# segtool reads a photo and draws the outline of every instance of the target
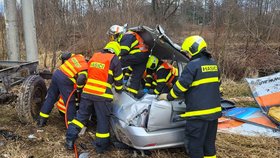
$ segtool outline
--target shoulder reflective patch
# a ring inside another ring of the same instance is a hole
[[[203,65],[205,66],[201,66],[201,71],[204,72],[217,72],[218,70],[218,69],[217,65]]]
[[[90,67],[94,67],[100,69],[104,69],[105,68],[105,64],[97,62],[92,62],[90,65]]]
[[[75,58],[73,58],[71,59],[73,63],[74,63],[76,67],[81,67],[81,66],[77,59]]]

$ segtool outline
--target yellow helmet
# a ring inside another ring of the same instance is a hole
[[[152,69],[152,70],[156,69],[157,66],[159,62],[159,59],[153,55],[150,55],[146,65],[146,68]]]
[[[204,39],[200,36],[194,35],[196,36],[191,36],[186,38],[183,43],[182,46],[182,51],[187,52],[192,56],[193,56],[199,53],[203,50],[206,49],[207,45],[207,44]]]
[[[104,48],[104,50],[107,50],[111,52],[116,54],[118,56],[120,54],[121,50],[120,44],[118,42],[112,41],[108,43]]]

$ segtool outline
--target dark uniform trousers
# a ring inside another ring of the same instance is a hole
[[[186,122],[185,139],[185,143],[187,151],[189,154],[191,158],[202,158],[205,156],[211,156],[216,155],[215,144],[217,129],[218,121],[217,119],[212,121],[198,119],[195,119],[191,120],[187,120]]]
[[[80,106],[75,119],[79,121],[85,125],[87,122],[89,118],[93,113],[94,110],[96,115],[97,121],[97,128],[96,132],[99,133],[109,133],[109,127],[110,115],[112,110],[112,106],[110,102],[106,101],[94,101],[83,97],[79,105]],[[98,147],[102,148],[106,148],[109,146],[110,138],[111,137],[102,138],[96,137],[95,142],[97,146]],[[77,134],[78,136],[79,128],[76,128],[74,124],[70,124],[68,130],[73,132],[67,132],[67,138],[73,139],[72,138],[76,139]]]
[[[121,60],[122,68],[130,66],[133,70],[131,74],[130,85],[127,86],[138,91],[140,87],[142,77],[144,72],[146,68],[146,64],[149,57],[149,53],[147,52],[144,53],[142,52],[138,53],[132,55],[130,54],[128,55],[122,56],[120,60]]]
[[[66,105],[68,98],[73,90],[74,90],[74,84],[62,71],[58,70],[56,70],[53,75],[52,78],[47,94],[46,99],[41,109],[41,112],[45,114],[50,114],[51,110],[53,109],[54,105],[57,101],[59,99],[59,95],[61,95],[65,104]],[[68,121],[70,121],[74,118],[76,114],[75,95],[71,95],[73,96],[70,98],[68,107],[67,112]]]

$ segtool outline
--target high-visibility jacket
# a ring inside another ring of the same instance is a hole
[[[108,52],[97,52],[99,53],[95,53],[89,61],[88,66],[88,79],[83,89],[82,97],[84,97],[95,100],[106,100],[111,101],[113,98],[112,90],[113,84],[114,82],[115,89],[118,90],[122,90],[122,83],[123,75],[121,67],[121,63],[116,55]]]
[[[129,31],[124,34],[123,34],[116,40],[120,43],[121,47],[121,51],[120,56],[124,56],[125,55],[138,53],[143,52],[148,52],[148,47],[144,42],[141,36],[137,33],[132,31]]]
[[[62,96],[60,96],[58,101],[57,101],[56,105],[59,111],[65,114],[66,110],[66,105],[64,103]]]
[[[59,99],[56,103],[56,107],[57,107],[59,111],[65,114],[66,110],[66,102],[65,105],[62,97],[60,94]],[[75,98],[76,104],[77,107],[78,105],[78,103],[76,99],[78,98]]]
[[[157,84],[156,81],[157,77],[155,71],[150,69],[146,69],[143,75],[143,78],[145,83],[145,87],[149,89],[153,89],[155,88]]]
[[[160,94],[164,88],[166,86],[170,88],[172,87],[173,83],[177,80],[178,74],[178,69],[174,67],[170,64],[166,62],[162,62],[156,70],[156,73],[152,72],[152,74],[147,74],[146,79],[147,77],[145,85],[147,87],[152,86],[150,87],[155,87],[154,89],[154,93],[156,94]]]
[[[199,119],[212,120],[216,119],[220,117],[222,113],[220,112],[222,111],[220,103],[221,98],[220,97],[219,87],[220,85],[220,73],[217,64],[210,58],[204,55],[203,55],[196,58],[192,59],[185,67],[181,75],[178,80],[170,91],[167,97],[168,100],[172,100],[178,98],[184,94],[186,106],[186,112],[180,116],[188,119],[199,118]]]
[[[88,66],[88,65],[83,55],[79,54],[77,54],[71,57],[62,64],[59,68],[64,74],[70,78],[72,78],[76,77],[77,74],[81,72],[87,70]]]
[[[123,69],[124,79],[127,80],[128,80],[128,79],[131,75],[133,70],[131,66],[126,67],[128,68]]]

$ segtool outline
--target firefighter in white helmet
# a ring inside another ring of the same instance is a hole
[[[126,68],[129,67],[132,71],[130,78],[130,83],[125,90],[131,93],[137,98],[141,98],[144,94],[140,91],[139,90],[142,76],[145,70],[147,61],[149,57],[149,51],[148,47],[138,33],[131,31],[126,31],[126,25],[122,26],[116,25],[114,25],[109,28],[108,32],[107,32],[111,40],[117,41],[120,45],[121,47],[121,51],[118,55],[122,65],[122,68]]]

